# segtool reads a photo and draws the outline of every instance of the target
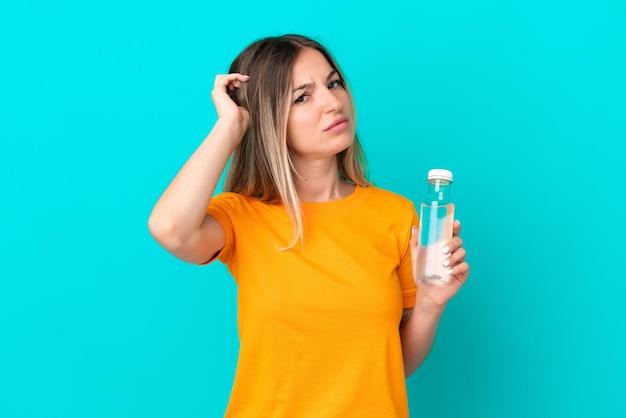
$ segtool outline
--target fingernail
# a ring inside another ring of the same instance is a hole
[[[416,226],[412,226],[411,232],[411,236],[414,236],[416,228]]]
[[[447,260],[444,260],[442,264],[443,264],[444,267],[448,267],[450,264],[450,260],[446,259]]]
[[[456,223],[460,225],[462,223],[458,220],[455,220]]]
[[[448,254],[450,252],[450,248],[447,246],[446,246],[442,248],[442,253],[444,254]]]
[[[445,272],[449,275],[452,275],[453,273],[453,269],[449,269]]]

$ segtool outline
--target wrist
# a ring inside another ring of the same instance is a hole
[[[418,291],[415,297],[414,309],[424,314],[432,313],[433,314],[440,314],[444,311],[448,301],[443,302],[437,301],[428,296],[425,291],[421,287]]]
[[[224,138],[228,138],[232,144],[234,149],[241,141],[246,132],[244,129],[242,124],[238,121],[226,118],[218,118],[212,130],[220,135],[219,136]]]
[[[222,117],[218,117],[217,121],[215,122],[215,126],[226,131],[229,131],[233,133],[240,133],[243,137],[244,130],[242,121],[235,117],[220,116]]]

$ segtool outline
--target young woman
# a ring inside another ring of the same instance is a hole
[[[155,239],[174,256],[191,263],[204,264],[217,259],[226,264],[238,285],[239,360],[226,417],[342,417],[408,417],[405,377],[414,372],[430,352],[440,317],[446,305],[467,279],[469,270],[456,221],[453,238],[445,249],[453,278],[447,286],[416,286],[413,278],[417,241],[417,215],[412,203],[404,197],[376,187],[367,180],[364,156],[356,132],[354,103],[339,66],[323,46],[311,39],[293,34],[256,40],[235,59],[228,74],[216,75],[212,97],[218,116],[215,126],[159,198],[149,219],[149,228]],[[223,192],[216,194],[216,185],[231,156]]]

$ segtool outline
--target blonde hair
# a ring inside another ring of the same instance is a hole
[[[239,145],[234,151],[225,179],[224,190],[238,193],[270,203],[283,204],[286,210],[292,226],[292,240],[283,250],[294,246],[303,235],[303,223],[301,207],[294,180],[297,175],[292,164],[287,143],[287,122],[291,104],[291,81],[292,69],[300,51],[306,48],[312,48],[322,53],[335,71],[344,79],[340,68],[327,50],[319,43],[309,38],[298,35],[285,35],[277,37],[269,37],[256,41],[239,54],[230,67],[229,73],[237,72],[250,76],[250,80],[232,95],[235,102],[247,109],[251,116],[251,126]],[[372,185],[367,178],[366,157],[356,134],[354,140],[348,148],[337,154],[338,168],[338,175],[349,182],[362,186]],[[354,115],[356,115],[352,96],[346,84],[345,89],[349,94]]]

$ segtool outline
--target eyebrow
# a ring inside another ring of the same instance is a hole
[[[313,86],[315,84],[313,83],[308,83],[301,85],[293,89],[292,93],[294,93],[299,90],[305,89]],[[330,80],[335,74],[339,74],[337,70],[331,70],[331,71],[328,75],[326,81]]]

